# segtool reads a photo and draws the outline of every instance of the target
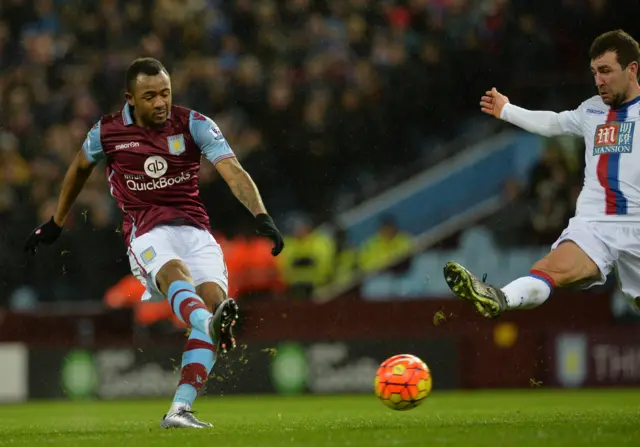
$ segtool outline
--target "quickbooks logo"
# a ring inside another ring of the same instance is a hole
[[[79,350],[80,351],[71,351],[63,360],[61,371],[61,384],[63,392],[69,397],[81,399],[91,397],[97,389],[98,381],[98,377],[96,367],[91,352]]]
[[[304,348],[300,344],[294,343],[285,343],[278,346],[276,354],[271,363],[271,382],[278,393],[285,394],[299,394],[305,391],[308,372],[308,364]]]

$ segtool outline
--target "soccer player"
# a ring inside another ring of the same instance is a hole
[[[586,287],[604,283],[608,274],[615,269],[622,292],[636,305],[640,304],[640,130],[634,127],[640,122],[640,87],[638,80],[640,49],[637,41],[620,29],[602,34],[593,41],[589,52],[591,68],[598,94],[584,101],[577,109],[558,113],[547,111],[530,111],[510,104],[508,99],[494,88],[481,98],[480,104],[482,112],[504,120],[531,132],[547,137],[570,133],[584,138],[586,163],[584,184],[577,202],[576,214],[545,257],[534,264],[528,276],[519,278],[500,289],[484,283],[458,263],[448,262],[444,269],[444,275],[450,289],[461,298],[472,303],[484,317],[496,317],[506,310],[535,307],[546,301],[555,287],[574,285]]]
[[[39,244],[51,244],[57,239],[73,204],[95,166],[103,160],[106,165],[109,188],[123,214],[123,232],[127,245],[132,273],[147,287],[142,300],[168,300],[176,316],[192,328],[183,353],[181,376],[171,407],[160,423],[163,428],[189,427],[202,428],[212,426],[197,419],[190,410],[198,392],[206,381],[218,355],[235,348],[233,327],[238,317],[238,307],[235,301],[227,296],[228,278],[221,248],[212,236],[207,212],[199,196],[198,173],[202,154],[213,163],[236,197],[255,216],[258,234],[273,240],[272,256],[277,256],[284,247],[283,238],[265,208],[258,190],[248,173],[241,166],[217,125],[210,119],[195,111],[172,104],[172,92],[169,74],[159,61],[149,58],[134,60],[126,74],[126,102],[122,111],[102,117],[89,132],[81,149],[65,175],[55,215],[34,230],[26,241],[25,249],[34,253]]]

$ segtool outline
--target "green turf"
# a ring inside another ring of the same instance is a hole
[[[419,408],[406,412],[395,412],[386,408],[372,396],[342,397],[217,397],[200,400],[196,408],[201,419],[215,422],[215,428],[207,430],[160,430],[157,425],[167,406],[167,401],[61,402],[37,402],[21,405],[0,406],[0,445],[135,446],[200,446],[241,447],[329,446],[333,447],[386,446],[515,446],[519,447],[586,446],[640,446],[640,390],[576,391],[556,391],[539,389],[515,392],[435,392]]]

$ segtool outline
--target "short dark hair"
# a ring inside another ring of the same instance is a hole
[[[589,50],[589,54],[591,61],[601,56],[606,52],[611,51],[616,53],[618,61],[623,69],[627,67],[633,62],[640,64],[640,47],[637,41],[627,33],[620,29],[604,33],[597,37],[593,42]]]
[[[133,61],[127,70],[126,75],[126,83],[125,87],[128,92],[132,92],[134,88],[135,82],[138,76],[142,74],[149,76],[154,76],[163,72],[169,76],[168,72],[161,62],[153,58],[148,57],[144,58],[139,58]]]

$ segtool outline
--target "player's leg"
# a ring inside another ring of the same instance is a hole
[[[181,373],[180,380],[169,411],[168,415],[179,413],[183,409],[191,409],[199,392],[205,384],[216,361],[218,352],[210,335],[192,326],[191,331],[182,356]],[[202,298],[208,309],[217,310],[222,317],[214,320],[218,326],[213,333],[220,333],[219,337],[223,341],[219,344],[226,351],[228,345],[231,349],[236,346],[231,329],[237,317],[237,308],[234,301],[225,302],[226,295],[219,285],[210,282],[199,285],[196,289],[197,295]]]
[[[191,325],[191,332],[183,353],[180,380],[170,408],[160,425],[166,428],[183,427],[194,427],[201,428],[211,425],[195,419],[191,413],[191,408],[199,392],[206,383],[217,357],[217,352],[225,352],[235,346],[231,329],[237,318],[237,306],[233,300],[224,300],[225,294],[217,284],[210,283],[200,284],[197,289],[188,267],[184,261],[172,260],[162,267],[156,278],[159,289],[167,296],[174,311],[179,318]]]
[[[637,312],[640,311],[640,259],[636,259],[630,263],[623,260],[617,263],[616,270],[616,274],[619,288],[631,308]]]
[[[207,255],[197,258],[196,265],[192,266],[194,279],[195,283],[199,285],[196,288],[196,292],[204,300],[206,307],[214,312],[214,316],[220,314],[221,318],[214,318],[213,332],[216,338],[216,345],[219,352],[225,353],[229,350],[235,349],[236,345],[233,330],[239,315],[239,309],[235,300],[227,297],[227,284],[211,273],[221,269],[216,266],[204,269],[200,267],[201,262],[206,265]],[[218,281],[214,282],[212,278]]]
[[[214,329],[222,318],[222,313],[213,314],[206,306],[203,299],[197,295],[193,280],[187,266],[180,257],[182,250],[177,227],[160,226],[132,241],[129,251],[132,262],[141,273],[149,294],[153,299],[160,298],[169,300],[171,307],[178,318],[191,326],[192,332],[186,346],[180,383],[172,406],[161,422],[163,428],[183,428],[187,427],[198,428],[210,427],[211,424],[200,421],[192,415],[191,406],[199,390],[205,383],[215,359],[215,351],[212,335],[215,339]]]
[[[165,263],[156,276],[156,283],[161,292],[167,297],[175,314],[183,321],[193,328],[210,335],[215,342],[216,348],[223,353],[232,348],[229,338],[230,330],[237,318],[237,310],[235,301],[223,299],[224,291],[216,291],[214,286],[220,289],[216,284],[210,285],[200,285],[200,290],[207,295],[202,297],[194,285],[198,281],[193,279],[188,264],[181,260],[175,259]]]
[[[181,369],[181,378],[169,411],[163,422],[164,426],[172,424],[175,415],[180,419],[181,412],[190,411],[199,391],[205,384],[216,361],[217,353],[224,352],[235,347],[235,341],[232,330],[238,317],[238,308],[235,301],[227,298],[227,277],[221,249],[209,233],[189,227],[175,228],[179,234],[181,246],[190,247],[182,253],[184,260],[182,268],[189,272],[189,282],[196,284],[195,293],[202,300],[204,305],[209,311],[214,312],[208,332],[204,332],[193,325],[183,355]]]
[[[588,253],[575,242],[571,240],[564,240],[543,258],[534,264],[528,276],[516,279],[502,289],[506,298],[507,308],[511,309],[524,308],[522,309],[537,307],[548,299],[555,287],[563,287],[584,283],[592,284],[606,281],[606,275],[601,275],[601,270]],[[611,267],[606,267],[606,261],[601,269],[608,272]]]
[[[155,282],[162,293],[168,299],[172,309],[176,316],[191,327],[207,334],[210,332],[212,313],[206,306],[204,301],[196,292],[196,288],[188,268],[184,261],[180,259],[172,259],[165,263],[160,269],[155,276]]]
[[[620,290],[627,299],[630,306],[636,311],[640,311],[640,230],[632,227],[619,227],[615,233],[615,240],[611,242],[620,248],[620,253],[616,265],[616,274]]]
[[[206,383],[210,373],[216,360],[216,353],[212,338],[206,333],[192,327],[190,334],[185,346],[182,358],[180,379],[170,407],[160,424],[162,428],[179,428],[188,427],[201,428],[210,427],[211,424],[200,421],[192,415],[191,410],[197,395]]]
[[[186,427],[203,428],[212,425],[198,420],[191,414],[191,409],[199,391],[205,385],[216,358],[210,327],[212,316],[204,301],[197,293],[187,265],[181,260],[173,260],[165,263],[156,276],[156,283],[159,289],[167,298],[176,316],[191,327],[191,332],[184,349],[182,360],[180,380],[169,410],[161,422],[161,428],[182,428]]]
[[[445,279],[451,290],[460,297],[471,302],[480,313],[487,317],[496,317],[507,309],[532,308],[541,304],[549,298],[554,288],[583,283],[592,285],[604,283],[613,263],[614,256],[596,230],[588,223],[573,219],[572,222],[555,244],[549,254],[535,264],[528,275],[517,279],[501,289],[495,287],[480,280],[457,262],[448,262],[444,269]]]
[[[228,273],[221,247],[209,232],[193,227],[183,227],[180,235],[184,246],[189,248],[184,257],[187,266],[197,287],[197,293],[204,301],[206,306],[221,317],[214,319],[212,328],[218,352],[224,353],[235,348],[236,344],[233,332],[234,327],[239,315],[239,309],[236,301],[228,297]]]
[[[175,259],[168,262],[162,267],[156,276],[156,283],[161,292],[167,297],[174,312],[182,321],[188,324],[193,328],[210,335],[214,339],[217,350],[224,353],[235,346],[235,340],[231,339],[231,329],[237,319],[238,310],[235,301],[222,298],[227,295],[217,284],[199,285],[200,289],[206,296],[201,295],[194,284],[198,282],[192,278],[190,269],[184,261]]]
[[[217,351],[212,338],[209,334],[192,326],[182,357],[181,372],[180,380],[170,408],[168,414],[169,416],[178,413],[184,409],[190,410],[199,392],[205,384],[217,358]],[[203,283],[196,288],[196,294],[201,297],[208,309],[219,311],[223,317],[215,320],[220,326],[221,337],[229,344],[236,344],[234,339],[229,340],[225,335],[225,329],[230,333],[235,320],[225,323],[229,318],[237,318],[237,310],[230,305],[225,309],[219,307],[225,302],[226,295],[216,283]],[[226,344],[221,342],[222,346],[226,349]]]

